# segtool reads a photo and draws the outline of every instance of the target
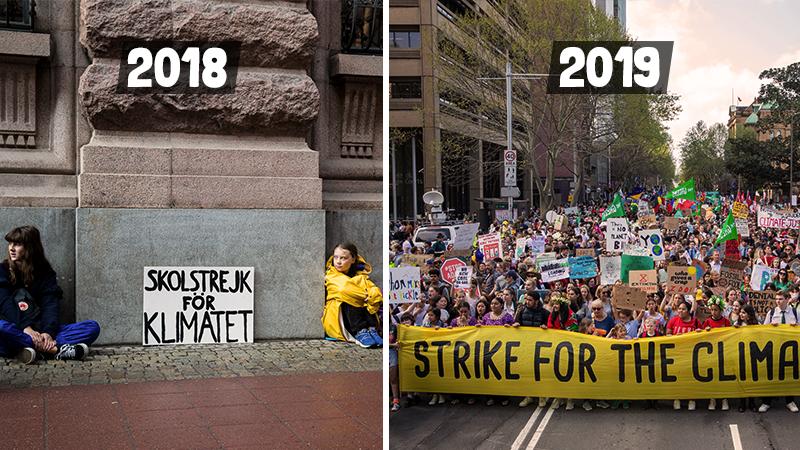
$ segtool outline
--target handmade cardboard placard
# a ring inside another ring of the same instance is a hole
[[[621,309],[644,310],[646,307],[647,294],[639,289],[628,286],[614,286],[612,294],[616,307]]]

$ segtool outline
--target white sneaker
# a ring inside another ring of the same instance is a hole
[[[762,404],[758,409],[758,412],[763,413],[767,412],[770,408],[770,405],[766,404]]]
[[[693,411],[696,409],[696,403],[694,400],[690,400],[688,403],[688,410]]]
[[[716,399],[710,399],[709,403],[708,410],[712,411],[716,410]]]
[[[567,399],[565,408],[567,411],[575,409],[574,408],[574,399]]]
[[[526,407],[534,402],[532,397],[526,397],[519,403],[519,407]]]
[[[540,408],[544,408],[548,399],[547,397],[539,397],[538,404],[538,405]]]
[[[551,405],[551,409],[557,409],[560,407],[561,403],[560,399],[559,398],[555,398],[552,403]]]
[[[593,408],[591,404],[592,403],[587,400],[585,400],[582,405],[583,409],[587,411],[591,411]]]
[[[680,410],[681,408],[681,404],[680,400],[675,400],[673,404],[673,409],[676,410]]]
[[[722,402],[721,410],[724,411],[728,411],[729,409],[729,404],[727,399],[723,399]]]
[[[428,404],[429,406],[433,406],[437,404],[437,399],[438,395],[437,394],[433,394],[431,399]]]
[[[36,359],[36,353],[35,349],[28,347],[24,347],[17,353],[16,357],[17,361],[21,362],[23,364],[28,365],[33,363]]]
[[[440,405],[445,403],[445,399],[444,395],[440,394],[438,397],[438,404],[440,404]]]
[[[602,400],[595,402],[596,406],[603,409],[606,409],[610,407],[610,405],[606,402]]]
[[[797,413],[799,409],[798,408],[798,407],[794,401],[792,401],[786,405],[787,409],[794,413]]]

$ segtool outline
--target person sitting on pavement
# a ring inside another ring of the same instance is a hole
[[[100,327],[96,321],[90,320],[65,325],[59,324],[59,310],[63,293],[57,282],[57,276],[45,255],[38,228],[31,226],[21,226],[13,229],[4,237],[9,244],[6,258],[0,265],[0,357],[15,357],[25,364],[31,364],[36,358],[66,360],[83,360],[89,355],[89,346],[99,337]]]
[[[335,247],[332,255],[327,261],[325,278],[326,302],[321,321],[327,336],[333,339],[356,343],[366,348],[378,348],[383,346],[382,339],[376,329],[379,323],[378,313],[382,303],[382,295],[380,290],[369,278],[372,268],[358,253],[356,246],[351,243],[342,243]]]

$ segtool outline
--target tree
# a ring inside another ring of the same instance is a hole
[[[794,114],[800,111],[800,61],[781,68],[772,68],[762,71],[758,78],[765,81],[760,88],[759,98],[762,102],[773,104],[771,114],[759,120],[759,125],[766,129],[772,128],[776,124],[791,124]]]
[[[727,190],[726,186],[734,179],[726,169],[724,155],[728,131],[724,124],[718,123],[709,127],[702,121],[698,121],[688,132],[680,144],[681,166],[681,179],[695,178],[698,190]]]
[[[753,130],[748,129],[739,138],[729,139],[725,146],[724,155],[725,166],[728,171],[742,181],[739,189],[757,190],[767,187],[780,187],[789,177],[788,167],[789,163],[789,156],[783,143],[779,140],[767,141],[758,141]]]

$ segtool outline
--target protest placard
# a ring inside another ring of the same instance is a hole
[[[600,263],[601,281],[601,285],[611,285],[620,279],[621,260],[621,256],[600,256],[599,259]]]
[[[705,273],[710,270],[710,266],[703,261],[696,259],[692,259],[691,266],[695,267],[696,273],[696,278],[699,279],[703,277]]]
[[[545,252],[545,246],[546,240],[545,236],[537,235],[531,238],[531,249],[532,253],[536,254],[540,254]]]
[[[612,218],[606,220],[606,250],[610,252],[622,252],[628,241],[629,229],[627,218]]]
[[[480,225],[479,223],[469,223],[461,225],[455,227],[455,236],[452,241],[453,250],[467,250],[472,248],[475,237],[479,229]]]
[[[420,267],[408,266],[404,267],[389,268],[390,291],[389,292],[389,304],[411,303],[415,303],[419,301],[420,293]]]
[[[647,293],[639,289],[628,286],[614,286],[612,294],[614,302],[617,308],[635,310],[642,310],[646,309]]]
[[[750,286],[753,291],[763,291],[768,283],[770,283],[779,270],[760,264],[754,264],[751,275]]]
[[[565,208],[564,212],[568,215],[577,215],[579,212],[579,208],[577,207],[567,207],[569,208]]]
[[[560,231],[564,232],[568,231],[568,220],[566,216],[564,215],[558,215],[555,219],[554,224],[554,228],[556,231]]]
[[[440,268],[440,276],[442,280],[447,283],[452,285],[455,281],[457,272],[459,267],[463,267],[467,266],[466,262],[458,258],[447,258],[442,264]]]
[[[478,236],[478,244],[481,251],[484,255],[484,260],[491,260],[495,258],[502,258],[503,254],[501,242],[501,236],[499,232]]]
[[[596,256],[596,253],[594,248],[575,248],[576,256],[592,256],[592,257]]]
[[[547,252],[536,255],[535,264],[541,273],[541,265],[547,262],[555,260],[557,256],[555,252]]]
[[[757,216],[758,226],[764,228],[789,229],[800,229],[800,217],[793,216],[775,211],[769,211],[765,209],[760,209]]]
[[[656,216],[652,214],[647,214],[649,215],[640,216],[637,221],[641,227],[649,227],[657,223],[657,218]]]
[[[654,293],[658,291],[658,287],[657,270],[631,270],[628,275],[629,281],[628,286],[635,288],[647,293]]]
[[[648,230],[641,230],[639,233],[639,244],[645,247],[652,258],[656,261],[665,260],[665,254],[662,234],[660,229],[650,229]]]
[[[676,231],[680,226],[681,222],[679,218],[673,217],[669,217],[669,216],[664,218],[664,228],[669,231]]]
[[[460,250],[456,250],[446,250],[443,254],[443,259],[454,258],[470,258],[472,254],[472,250],[470,249]]]
[[[542,278],[542,282],[550,282],[568,278],[570,277],[570,267],[568,258],[562,258],[545,262],[540,265]]]
[[[593,256],[579,256],[577,257],[572,257],[568,258],[569,264],[570,279],[582,279],[595,277],[597,274],[597,265]]]
[[[453,285],[453,289],[471,289],[470,281],[472,276],[473,268],[469,266],[459,266],[456,271],[456,276]]]
[[[738,289],[742,286],[743,280],[743,270],[746,263],[725,259],[721,267],[719,277],[715,282],[715,287],[711,289],[715,294],[724,296],[725,292],[729,289]]]
[[[667,293],[694,294],[696,287],[697,280],[696,273],[696,268],[692,266],[687,266],[669,265],[667,268],[668,279],[667,284]]]
[[[734,219],[735,224],[737,229],[737,233],[739,237],[748,237],[750,236],[749,232],[749,228],[747,219]]]
[[[143,346],[167,344],[253,343],[254,303],[254,267],[143,267],[143,310],[144,316],[142,332]]]
[[[519,238],[516,240],[515,257],[517,259],[521,258],[524,254],[526,249],[527,239],[528,238]]]
[[[747,219],[749,215],[749,211],[747,205],[743,203],[739,202],[734,202],[732,208],[732,214],[734,218]]]
[[[776,293],[775,291],[752,291],[747,294],[750,302],[756,312],[756,315],[763,321],[768,311],[775,307],[776,303],[775,299]]]
[[[654,268],[653,258],[646,256],[638,256],[626,254],[623,254],[621,258],[620,278],[626,285],[629,281],[629,272],[632,270],[650,270]]]
[[[401,259],[401,265],[424,267],[429,260],[433,259],[433,255],[427,254],[404,254]]]

